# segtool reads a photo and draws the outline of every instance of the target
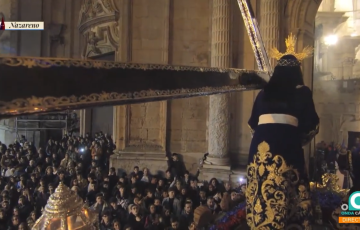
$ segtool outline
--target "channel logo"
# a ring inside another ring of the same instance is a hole
[[[360,223],[360,193],[358,190],[357,192],[353,192],[350,196],[347,205],[346,203],[341,205],[341,211],[339,219],[339,223],[344,223],[355,224]]]
[[[355,192],[351,194],[349,198],[349,202],[348,202],[350,212],[351,211],[360,211],[360,192]]]
[[[0,30],[44,30],[44,22],[11,22],[9,21],[5,22],[3,16],[1,22],[0,26]]]

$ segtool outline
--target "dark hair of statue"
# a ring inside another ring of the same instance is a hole
[[[296,88],[299,85],[304,85],[304,83],[301,68],[300,66],[276,66],[273,74],[269,81],[264,88],[264,98],[263,98],[265,102],[275,102],[284,103],[291,102],[294,97]],[[282,59],[297,60],[295,56],[291,55],[286,55],[281,58]]]

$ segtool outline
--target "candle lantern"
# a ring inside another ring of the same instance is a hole
[[[51,194],[43,211],[42,216],[37,220],[31,230],[98,230],[98,216],[95,212],[91,211],[88,207],[78,195],[75,191],[72,191],[66,186],[61,182],[53,194]]]

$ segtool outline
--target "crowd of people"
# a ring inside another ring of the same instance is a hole
[[[41,214],[50,196],[61,181],[80,196],[93,210],[99,214],[99,224],[101,230],[149,230],[196,229],[194,222],[194,210],[201,205],[206,206],[215,214],[229,210],[245,198],[243,193],[234,190],[229,182],[219,183],[217,179],[213,178],[206,184],[198,183],[197,175],[191,175],[182,165],[177,154],[173,153],[168,156],[168,168],[164,175],[152,175],[145,166],[134,166],[133,171],[117,175],[117,169],[109,167],[109,159],[116,146],[110,136],[100,132],[92,136],[88,134],[84,137],[77,137],[70,135],[66,135],[60,140],[48,140],[47,146],[36,148],[32,142],[16,142],[7,146],[0,142],[1,164],[0,188],[1,192],[0,230],[25,230],[30,229]]]

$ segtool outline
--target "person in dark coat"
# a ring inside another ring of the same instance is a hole
[[[179,156],[177,153],[173,153],[170,158],[168,155],[167,158],[168,169],[174,177],[182,178],[185,173],[185,166],[183,162],[181,160],[180,162]]]

